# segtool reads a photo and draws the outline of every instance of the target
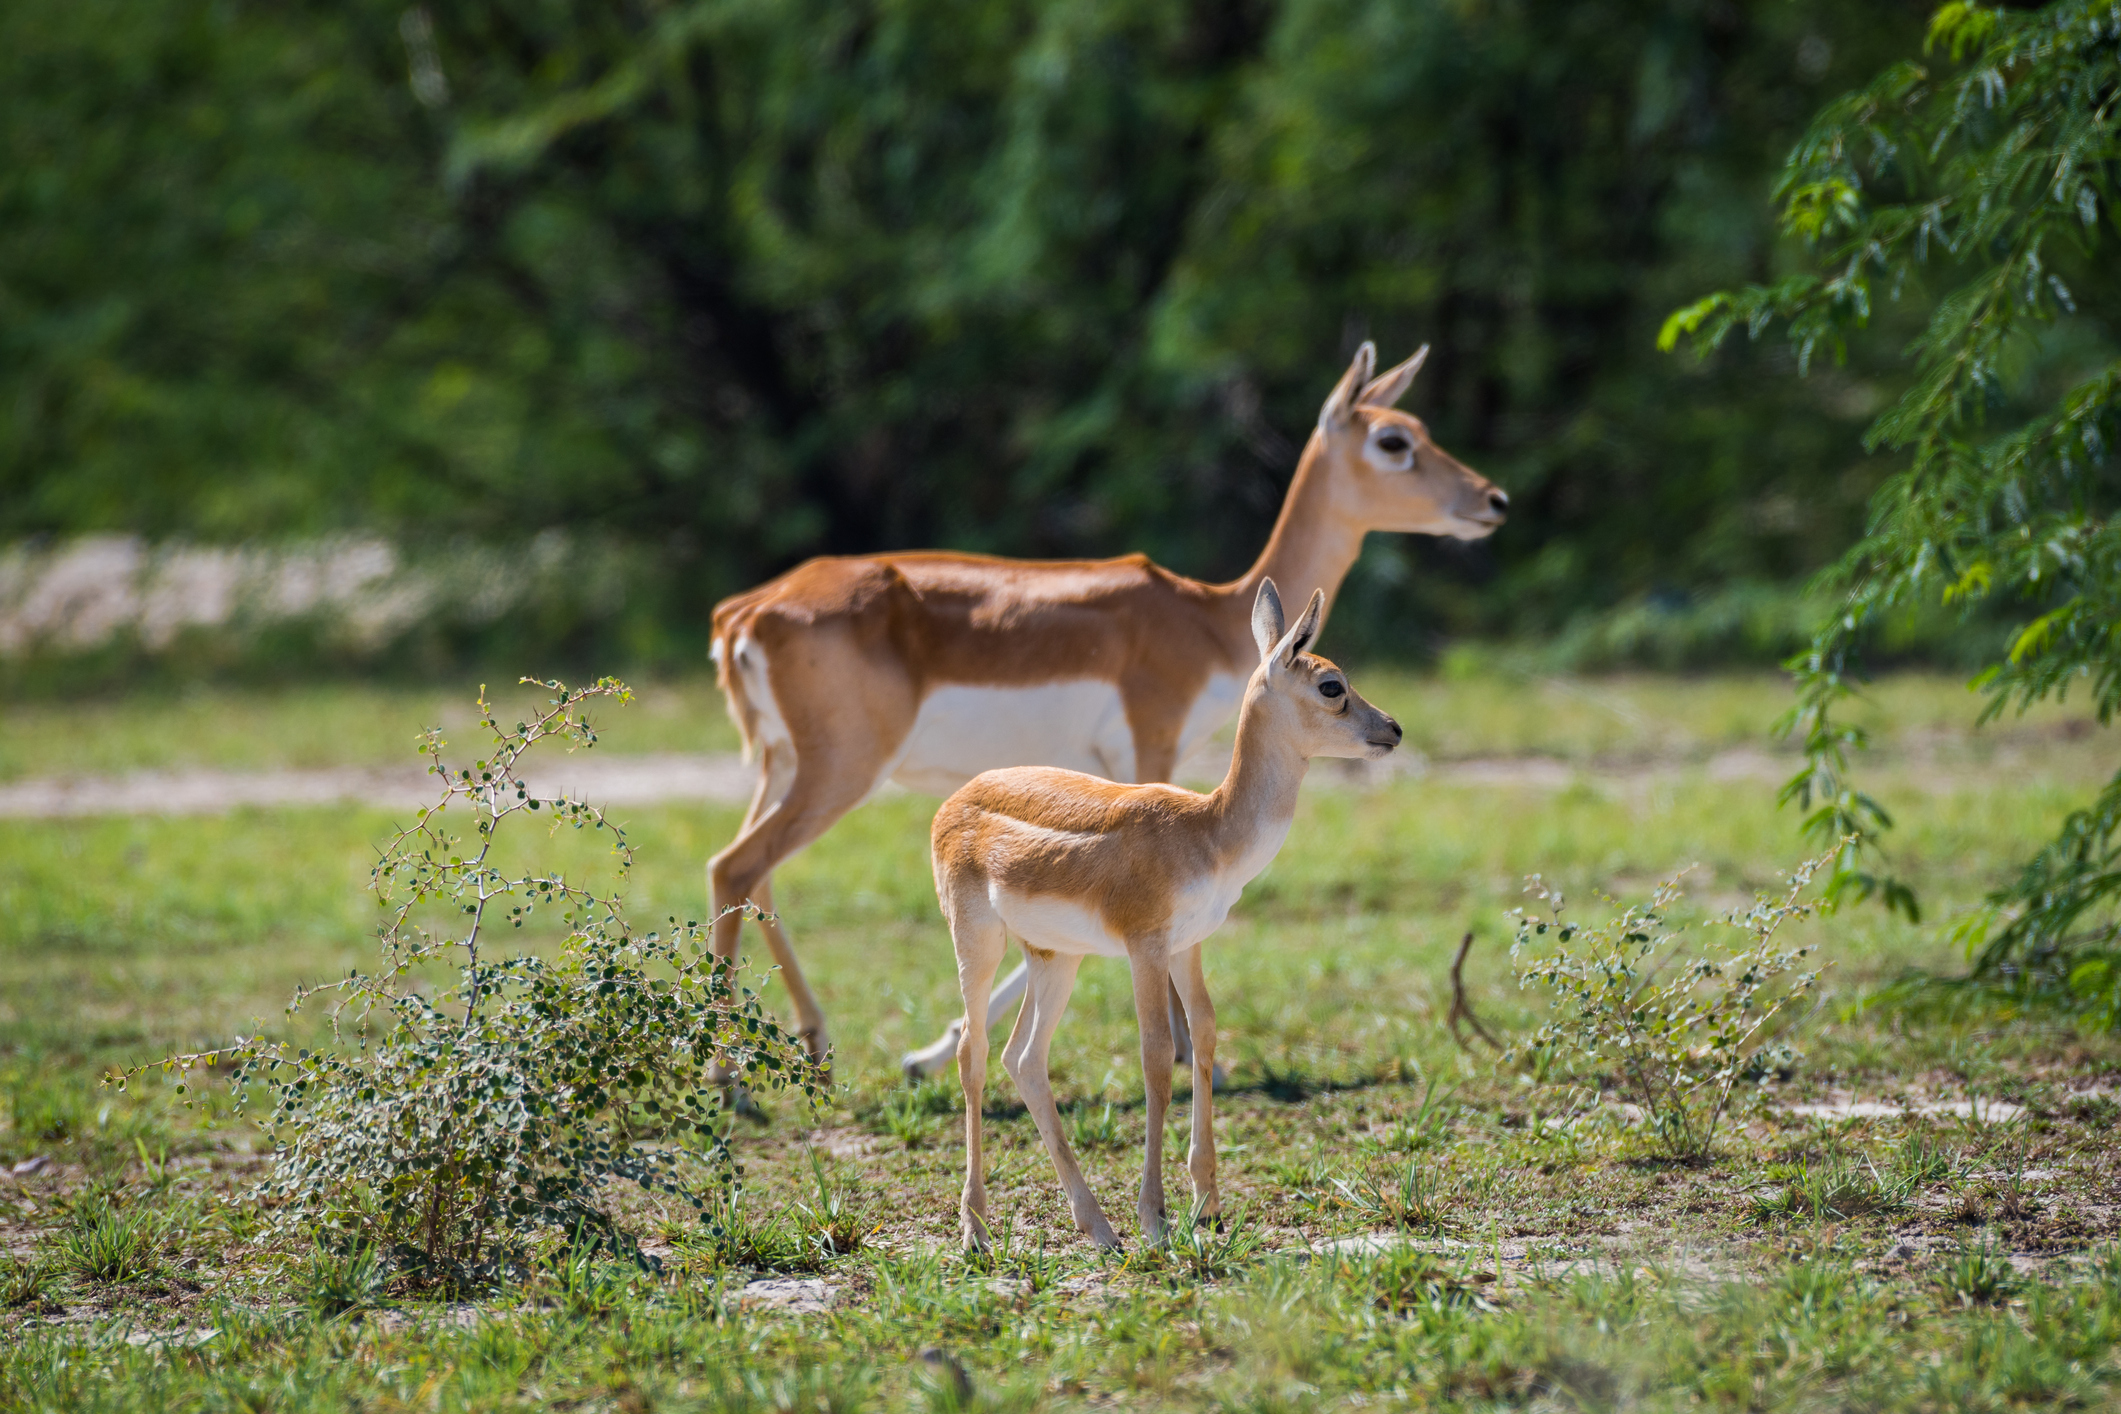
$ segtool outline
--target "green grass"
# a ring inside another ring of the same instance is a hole
[[[717,1230],[658,1200],[628,1198],[628,1222],[664,1260],[656,1276],[557,1251],[535,1279],[456,1310],[377,1278],[372,1255],[271,1238],[236,1195],[258,1170],[256,1139],[213,1086],[193,1112],[153,1080],[126,1097],[94,1088],[97,1073],[263,1026],[313,1040],[321,1022],[282,1013],[290,990],[372,961],[366,870],[391,818],[362,809],[0,824],[0,1160],[47,1159],[0,1216],[0,1408],[962,1408],[930,1346],[964,1364],[979,1408],[1664,1407],[1938,1408],[2116,1400],[2121,1223],[2110,1204],[2112,1102],[2072,1093],[2121,1073],[2121,1045],[2051,1018],[1970,1009],[1915,1017],[1859,1005],[1906,966],[1955,966],[1944,932],[2112,768],[2112,739],[2059,714],[1970,741],[1966,694],[1930,678],[1881,685],[1885,749],[1867,779],[1899,818],[1894,862],[1925,894],[1921,928],[1862,907],[1803,927],[1833,966],[1782,1099],[2000,1097],[2028,1107],[2024,1118],[1805,1119],[1778,1107],[1733,1128],[1705,1167],[1663,1165],[1625,1125],[1572,1122],[1560,1098],[1453,1047],[1443,1029],[1449,957],[1465,928],[1479,934],[1467,981],[1491,1026],[1522,1027],[1534,1003],[1507,980],[1507,914],[1536,870],[1588,907],[1691,864],[1690,915],[1701,920],[1771,884],[1801,851],[1771,786],[1706,770],[1715,752],[1757,747],[1784,698],[1767,677],[1561,683],[1381,676],[1377,695],[1437,759],[1542,752],[1597,766],[1560,791],[1418,778],[1309,790],[1287,847],[1208,948],[1232,1089],[1217,1101],[1226,1219],[1221,1229],[1185,1220],[1184,1078],[1167,1144],[1175,1239],[1152,1253],[1130,1232],[1144,1130],[1132,998],[1123,968],[1087,964],[1052,1059],[1064,1122],[1130,1253],[1104,1259],[1072,1232],[1047,1158],[998,1065],[987,1102],[996,1252],[975,1264],[954,1251],[961,1158],[955,1079],[908,1091],[895,1064],[957,1010],[953,961],[927,876],[928,799],[885,794],[781,871],[777,899],[835,1028],[839,1102],[816,1116],[778,1099],[738,1137],[749,1186]],[[113,701],[76,720],[9,709],[5,771],[36,773],[61,749],[99,769],[385,762],[440,698],[336,688],[214,697],[205,708]],[[636,919],[700,915],[703,861],[735,828],[734,808],[664,807],[627,812],[641,861],[628,895]],[[727,749],[719,706],[695,682],[610,715],[606,750]],[[742,1287],[763,1273],[824,1280],[838,1292],[830,1315],[762,1311]],[[603,878],[599,837],[533,838],[539,857]]]
[[[43,775],[77,775],[203,767],[252,770],[405,764],[415,733],[431,724],[466,742],[475,728],[476,680],[436,688],[310,683],[274,691],[208,687],[91,701],[0,703],[0,781]],[[1437,759],[1538,754],[1573,760],[1688,759],[1733,746],[1765,744],[1769,726],[1789,703],[1782,678],[1764,673],[1694,678],[1640,674],[1588,679],[1477,674],[1445,676],[1387,668],[1358,673],[1366,696],[1400,717],[1412,748]],[[604,715],[604,749],[621,752],[734,751],[739,741],[710,675],[636,684],[637,703]],[[1912,674],[1885,679],[1850,709],[1849,720],[1873,731],[1883,752],[1936,746],[1939,733],[1961,735],[1983,703],[1955,676]],[[1976,738],[1949,742],[1953,755],[1989,760],[1999,751],[2035,750],[2089,728],[2080,704],[2048,704],[2021,718],[2013,715]],[[531,691],[495,680],[492,698],[511,710],[533,699]]]
[[[251,770],[407,764],[417,732],[439,724],[452,739],[470,743],[477,728],[477,679],[438,688],[306,683],[275,691],[213,687],[86,701],[0,703],[0,781],[46,775],[86,775],[196,767]],[[709,675],[636,685],[637,702],[609,714],[605,748],[622,752],[734,751],[739,740]],[[533,691],[495,679],[490,700],[512,712],[536,699]]]

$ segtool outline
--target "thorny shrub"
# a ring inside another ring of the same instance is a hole
[[[479,708],[493,747],[468,765],[445,765],[440,732],[426,731],[418,747],[443,785],[440,799],[387,842],[370,883],[391,913],[379,932],[383,967],[295,994],[290,1013],[328,993],[334,1045],[313,1051],[259,1038],[162,1062],[165,1072],[229,1063],[238,1108],[266,1097],[275,1162],[258,1191],[281,1229],[315,1235],[336,1250],[372,1249],[408,1275],[465,1284],[523,1270],[532,1236],[549,1233],[643,1262],[638,1241],[616,1226],[606,1192],[613,1179],[675,1196],[707,1215],[723,1202],[738,1173],[727,1142],[726,1087],[794,1087],[814,1099],[823,1095],[823,1075],[707,945],[708,927],[694,921],[643,934],[626,919],[618,891],[602,897],[554,872],[511,873],[494,852],[503,823],[534,819],[608,834],[621,881],[633,863],[623,832],[592,804],[536,795],[518,772],[529,749],[554,739],[585,749],[597,740],[583,709],[593,699],[631,700],[626,685],[608,677],[585,689],[540,681],[555,696],[530,721],[503,728],[481,693]],[[568,931],[551,957],[497,953],[494,931],[520,929],[540,911],[556,911]],[[455,980],[430,988],[438,965]]]
[[[1780,902],[1760,894],[1751,908],[1716,921],[1746,933],[1746,943],[1722,958],[1673,959],[1680,930],[1666,925],[1666,910],[1680,896],[1679,875],[1658,886],[1648,906],[1628,906],[1611,922],[1590,925],[1564,920],[1564,897],[1534,875],[1526,890],[1549,905],[1547,918],[1516,909],[1518,925],[1512,953],[1520,986],[1550,987],[1552,1018],[1505,1054],[1542,1078],[1595,1083],[1612,1076],[1623,1097],[1639,1107],[1655,1142],[1671,1157],[1691,1161],[1705,1156],[1741,1082],[1756,1082],[1797,1059],[1775,1019],[1815,985],[1820,969],[1801,970],[1811,948],[1778,949],[1774,938],[1784,923],[1810,913],[1812,905],[1800,901],[1815,873],[1835,856],[1828,855],[1799,866]]]

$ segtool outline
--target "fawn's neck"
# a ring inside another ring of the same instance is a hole
[[[1240,713],[1230,769],[1214,793],[1213,817],[1219,856],[1239,859],[1262,849],[1266,857],[1258,859],[1253,872],[1265,866],[1279,846],[1293,820],[1308,757],[1259,710],[1260,689],[1250,687]]]

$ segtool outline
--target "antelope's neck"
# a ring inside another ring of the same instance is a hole
[[[1241,579],[1219,587],[1231,612],[1247,623],[1261,579],[1273,577],[1283,604],[1293,609],[1307,602],[1313,590],[1323,591],[1328,616],[1341,585],[1361,553],[1366,527],[1336,506],[1330,470],[1323,454],[1324,440],[1315,430],[1306,446],[1266,547],[1253,567]]]

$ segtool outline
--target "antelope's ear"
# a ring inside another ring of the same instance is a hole
[[[1429,345],[1423,344],[1411,358],[1368,383],[1357,400],[1358,405],[1386,408],[1395,406],[1404,395],[1422,366],[1429,352]]]
[[[1330,432],[1346,425],[1351,418],[1360,392],[1370,380],[1375,362],[1375,344],[1366,340],[1358,349],[1350,365],[1323,404],[1319,418],[1320,430]]]
[[[1317,636],[1322,618],[1324,604],[1323,591],[1315,590],[1305,610],[1296,623],[1273,649],[1272,659],[1283,666],[1293,666],[1296,659]]]
[[[1256,596],[1252,612],[1252,630],[1263,661],[1270,657],[1285,628],[1285,614],[1276,588],[1270,576],[1263,579]]]

